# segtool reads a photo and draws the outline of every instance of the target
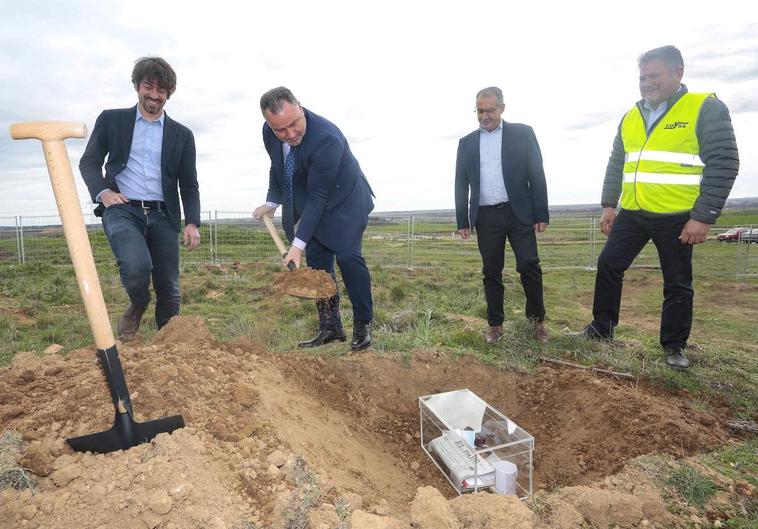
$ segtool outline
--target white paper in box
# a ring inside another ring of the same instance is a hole
[[[479,455],[474,453],[471,448],[458,434],[449,431],[429,442],[429,450],[440,458],[447,468],[451,479],[460,486],[467,489],[474,486],[473,478],[478,477],[480,481],[477,486],[485,487],[494,485],[494,467]]]

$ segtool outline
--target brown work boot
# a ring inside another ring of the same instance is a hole
[[[502,338],[503,334],[503,329],[502,325],[496,325],[489,327],[485,334],[485,339],[486,343],[490,344],[494,343],[498,341]]]
[[[534,335],[536,340],[542,343],[547,343],[549,340],[549,334],[547,330],[542,321],[538,321],[534,320],[533,325]]]
[[[119,318],[117,326],[117,332],[119,339],[128,340],[133,338],[139,328],[142,316],[148,305],[138,306],[131,303],[121,317]]]

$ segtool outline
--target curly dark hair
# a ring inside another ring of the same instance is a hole
[[[141,57],[135,63],[131,79],[135,88],[144,80],[146,80],[157,83],[159,87],[166,89],[169,97],[176,91],[176,74],[172,67],[161,57]]]

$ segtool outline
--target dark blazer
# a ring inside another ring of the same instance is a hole
[[[126,167],[130,154],[137,109],[137,106],[125,109],[104,110],[97,119],[85,151],[80,160],[79,168],[94,203],[98,194],[107,189],[119,192],[115,177]],[[180,190],[186,224],[200,225],[200,206],[196,167],[196,152],[193,134],[188,128],[173,120],[166,113],[164,123],[161,163],[162,187],[166,211],[172,224],[177,232],[181,231],[179,195]],[[105,163],[105,174],[103,174],[103,163],[107,154],[109,159]],[[141,197],[128,197],[136,200]]]
[[[547,192],[541,152],[535,134],[529,125],[503,122],[502,139],[502,161],[504,182],[510,204],[515,215],[520,222],[527,225],[549,221]],[[475,227],[479,205],[480,177],[479,129],[460,139],[457,153],[455,187],[456,216],[458,229]]]
[[[294,236],[307,243],[313,238],[334,252],[339,252],[354,246],[360,239],[368,221],[368,215],[373,210],[372,190],[357,161],[351,152],[346,139],[339,129],[329,121],[305,109],[306,130],[297,152],[296,165],[293,181],[295,220],[299,222]],[[267,201],[282,205],[283,163],[282,142],[277,138],[267,123],[263,125],[263,141],[271,160],[270,176]]]

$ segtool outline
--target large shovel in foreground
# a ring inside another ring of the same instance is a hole
[[[76,451],[103,453],[127,449],[142,443],[148,442],[160,433],[173,431],[184,426],[183,416],[178,415],[141,423],[135,420],[124,375],[117,350],[86,230],[68,156],[64,142],[65,138],[85,138],[87,133],[86,125],[80,123],[55,121],[39,121],[11,124],[10,131],[12,139],[41,139],[53,189],[72,261],[99,357],[108,383],[115,411],[115,422],[112,428],[106,431],[67,439],[68,444]]]

